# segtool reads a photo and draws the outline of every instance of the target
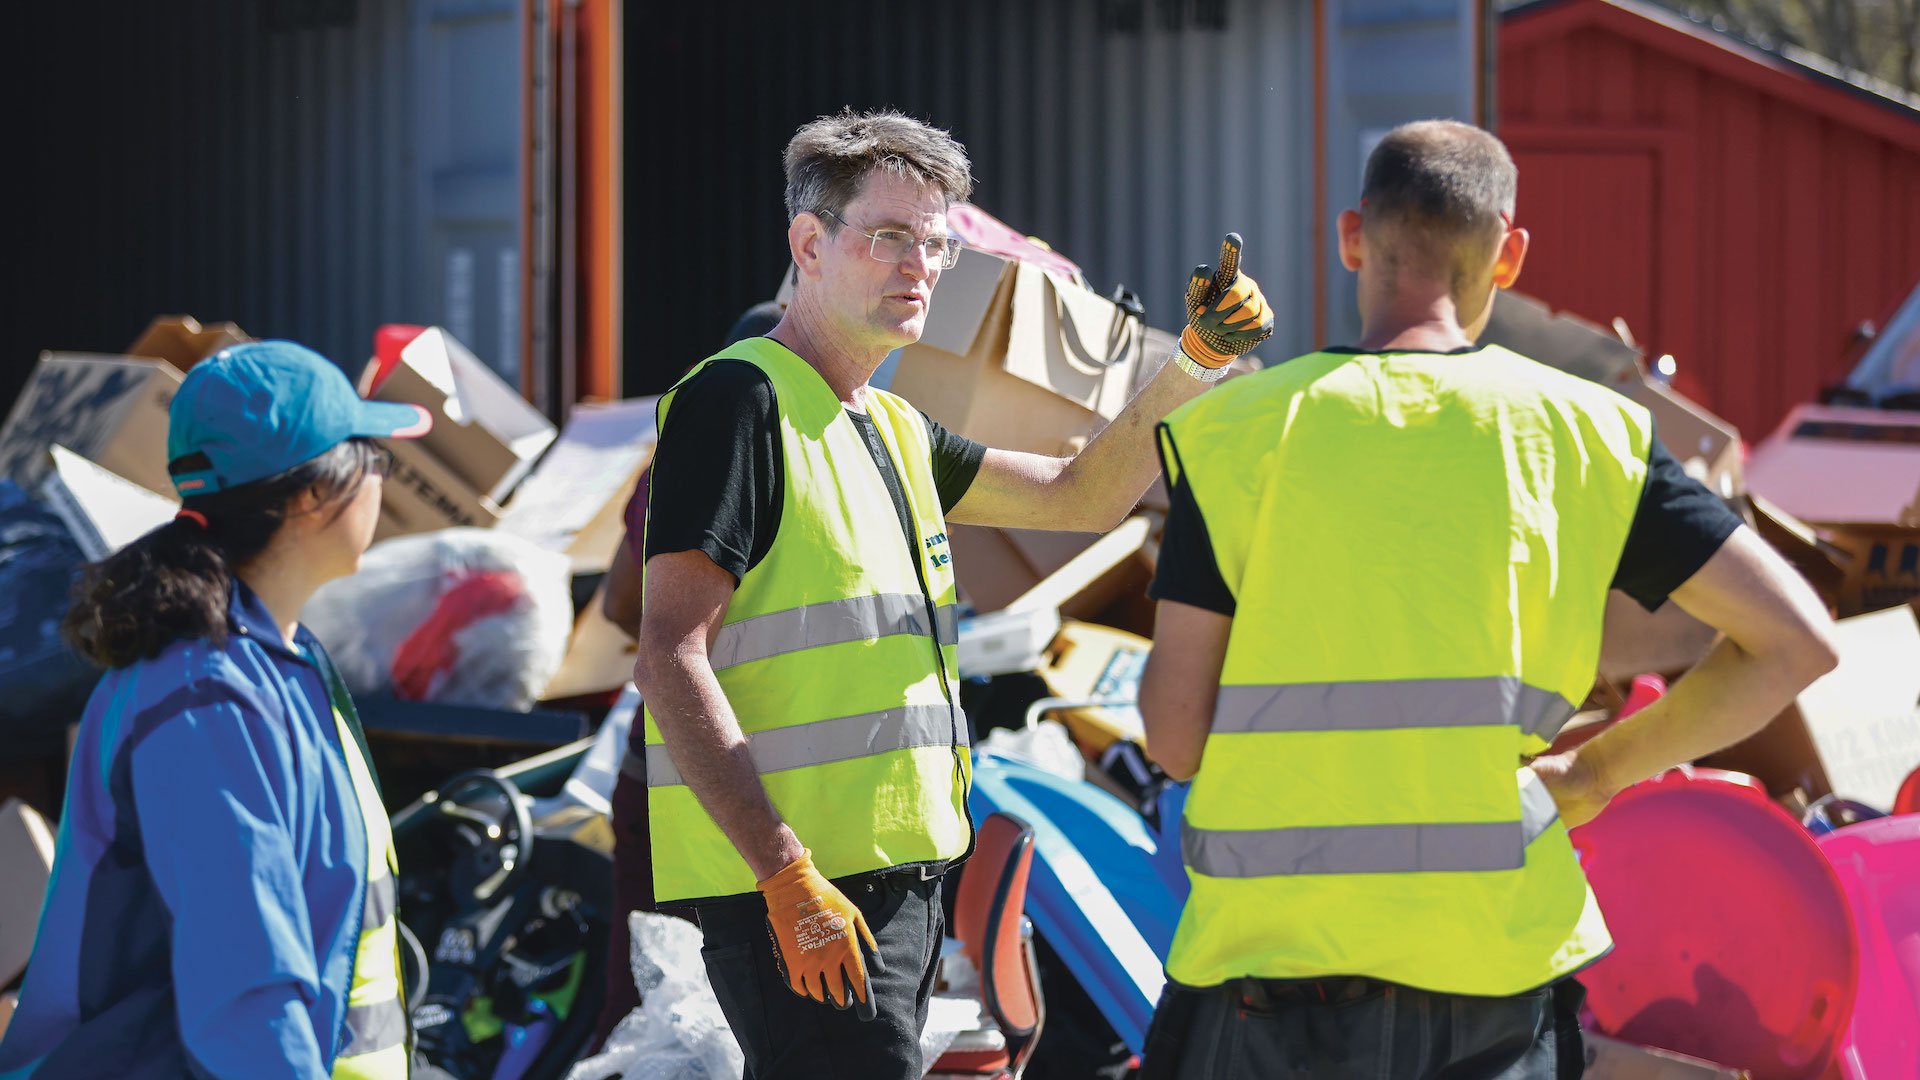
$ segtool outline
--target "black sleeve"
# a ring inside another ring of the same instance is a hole
[[[1647,479],[1611,586],[1626,593],[1649,612],[1659,608],[1673,590],[1690,578],[1714,555],[1742,521],[1726,504],[1685,472],[1656,436],[1649,451]]]
[[[976,477],[987,447],[983,444],[951,432],[922,412],[931,445],[932,468],[943,513],[950,512],[964,497]]]
[[[1164,475],[1169,478],[1170,507],[1154,577],[1147,594],[1153,599],[1179,602],[1231,617],[1236,613],[1236,600],[1221,575],[1206,524],[1182,469],[1169,467],[1168,454],[1170,447],[1177,459],[1177,447],[1173,447],[1170,433],[1162,426],[1159,441]]]
[[[645,552],[647,556],[697,549],[738,579],[766,555],[778,526],[782,482],[775,394],[766,375],[750,363],[724,360],[713,362],[678,388],[673,398],[652,464]]]

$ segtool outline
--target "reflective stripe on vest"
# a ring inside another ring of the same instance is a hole
[[[1578,707],[1558,693],[1525,685],[1517,677],[1499,677],[1273,685],[1224,686],[1219,689],[1211,730],[1216,733],[1379,730],[1428,727],[1511,726],[1550,742]]]
[[[749,752],[758,772],[763,775],[786,770],[850,760],[885,752],[923,747],[948,747],[953,739],[950,708],[944,705],[914,706],[819,721],[754,733],[748,737]],[[652,789],[685,783],[666,746],[650,749],[646,756],[647,782]],[[961,745],[967,744],[967,731],[959,731]]]
[[[1527,848],[1558,819],[1558,809],[1544,785],[1530,774],[1521,790],[1521,820],[1511,822],[1326,826],[1249,830],[1206,830],[1183,824],[1182,855],[1192,871],[1217,878],[1248,878],[1277,875],[1454,872],[1517,870],[1525,865]]]
[[[957,645],[957,617],[953,604],[942,605],[935,612],[936,627],[929,625],[925,598],[919,595],[880,594],[829,601],[757,616],[722,626],[709,656],[715,671],[788,653],[837,644],[873,640],[899,634],[936,638],[941,645]]]

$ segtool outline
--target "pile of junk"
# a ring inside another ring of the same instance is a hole
[[[702,969],[697,928],[673,916],[613,910],[611,796],[641,703],[629,681],[635,643],[604,614],[608,572],[624,536],[624,511],[655,446],[654,399],[576,404],[558,429],[444,328],[393,325],[377,332],[360,391],[434,411],[434,434],[395,449],[377,541],[357,575],[326,587],[303,614],[355,692],[395,826],[410,1012],[421,1058],[459,1079],[739,1077],[743,1066]],[[1623,336],[1509,293],[1500,299],[1488,337],[1642,401],[1675,456],[1788,557],[1840,616],[1841,664],[1751,740],[1631,789],[1573,837],[1618,945],[1584,974],[1590,1076],[1854,1078],[1920,1075],[1920,659],[1919,440],[1920,416],[1870,392],[1902,371],[1920,384],[1920,296],[1888,325],[1846,397],[1804,407],[1751,454],[1728,425],[1674,389]],[[976,855],[949,879],[949,941],[923,1045],[933,1076],[1123,1078],[1135,1070],[1188,884],[1177,837],[1185,791],[1148,760],[1135,699],[1153,634],[1152,578],[1168,502],[1157,484],[1123,523],[1103,536],[951,526],[961,599],[961,700],[973,725]],[[14,749],[1,764],[0,943],[0,989],[18,986],[47,880],[71,730],[94,679],[54,633],[75,571],[174,515],[163,459],[166,404],[185,369],[245,332],[166,315],[119,357],[47,352],[0,432],[0,733]],[[891,357],[875,378],[953,431],[996,447],[1069,454],[1119,412],[1174,344],[1124,291],[1101,296],[1070,261],[968,206],[951,217],[969,247],[943,280],[922,340]],[[1559,745],[1575,745],[1652,700],[1708,650],[1714,634],[1670,604],[1651,614],[1615,596],[1598,681]],[[595,1045],[610,964],[634,977],[642,1005]],[[607,955],[616,918],[630,929],[630,956]]]

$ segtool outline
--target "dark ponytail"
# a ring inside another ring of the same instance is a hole
[[[264,552],[287,518],[287,505],[305,490],[316,492],[322,512],[337,517],[371,471],[374,454],[371,442],[354,438],[284,473],[185,501],[181,517],[150,532],[118,552],[86,567],[75,587],[74,601],[61,626],[65,639],[82,656],[99,667],[118,668],[154,657],[177,640],[201,638],[224,644],[233,572]]]

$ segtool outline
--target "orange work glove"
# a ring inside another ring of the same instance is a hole
[[[814,867],[809,850],[770,878],[756,883],[768,906],[768,920],[776,947],[776,957],[793,993],[843,1009],[856,1004],[856,1015],[869,1021],[877,1015],[862,949],[871,958],[876,970],[883,970],[872,934],[858,908]]]
[[[1274,317],[1255,280],[1238,271],[1243,240],[1237,233],[1229,233],[1223,241],[1218,270],[1198,265],[1190,278],[1186,299],[1191,321],[1182,334],[1175,362],[1186,360],[1180,366],[1194,377],[1209,382],[1220,378],[1230,362],[1273,334]]]

